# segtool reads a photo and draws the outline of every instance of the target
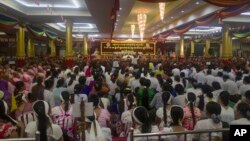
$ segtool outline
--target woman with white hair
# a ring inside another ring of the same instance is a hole
[[[59,141],[63,141],[63,137],[62,136],[63,134],[61,129],[59,125],[53,123],[49,116],[49,110],[50,112],[49,105],[47,102],[40,100],[38,101],[36,101],[33,106],[33,109],[36,115],[36,121],[31,122],[26,126],[25,131],[28,137],[33,137],[33,139],[36,135],[37,130],[40,134],[40,141],[49,141],[54,140]]]

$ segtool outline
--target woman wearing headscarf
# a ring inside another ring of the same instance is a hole
[[[161,132],[164,133],[179,132],[183,132],[187,130],[182,126],[182,122],[184,117],[184,113],[183,108],[177,105],[173,105],[170,110],[170,115],[172,123],[171,123],[169,127],[165,127],[163,131]],[[182,135],[169,135],[171,136],[166,136],[164,139],[168,141],[184,141],[184,136]],[[187,139],[191,138],[189,137],[191,136],[187,136],[188,137]]]
[[[2,100],[0,100],[0,131],[0,139],[13,138],[23,137],[24,131],[24,126],[20,121],[19,123],[13,119],[8,115],[8,106],[6,102]]]
[[[171,96],[170,92],[163,92],[161,97],[162,99],[163,106],[159,108],[158,109],[156,112],[156,116],[159,120],[160,118],[160,123],[159,128],[161,129],[165,127],[165,126],[169,126],[171,122],[170,114],[170,110],[172,105],[171,104]]]
[[[195,106],[196,99],[196,95],[194,93],[190,92],[186,94],[186,103],[187,103],[185,107],[183,109],[184,112],[183,127],[188,130],[193,130],[194,127],[197,121],[200,119],[201,115],[200,109]]]
[[[26,126],[25,131],[28,137],[32,137],[34,138],[36,136],[37,130],[40,134],[40,141],[49,141],[54,140],[59,141],[63,141],[63,134],[61,129],[59,125],[53,123],[50,118],[49,115],[49,111],[50,111],[48,103],[44,101],[40,100],[35,102],[33,106],[33,109],[36,115],[36,121],[31,122]]]
[[[110,141],[112,140],[111,131],[109,128],[105,128],[101,127],[96,119],[96,114],[93,115],[95,116],[90,116],[85,118],[86,125],[85,132],[85,140],[88,141]]]
[[[101,127],[111,127],[111,124],[110,119],[111,115],[108,110],[104,109],[103,106],[103,102],[101,101],[101,97],[100,99],[97,95],[91,95],[88,100],[89,102],[93,102],[94,109],[95,115],[96,113],[96,118]]]
[[[133,110],[136,106],[136,101],[135,97],[131,94],[130,94],[126,96],[126,102],[128,109],[122,113],[121,118],[122,123],[124,124],[123,127],[124,125],[123,131],[125,132],[121,132],[124,134],[121,136],[127,136],[131,127],[132,127],[133,122],[132,119],[132,112]]]
[[[60,106],[55,106],[57,107],[52,108],[52,112],[51,115],[54,123],[58,124],[61,128],[63,132],[64,140],[69,141],[73,141],[74,139],[73,130],[74,132],[74,122],[73,111],[73,107],[71,106],[70,99],[70,95],[67,91],[63,91],[60,96],[61,102],[62,102]]]

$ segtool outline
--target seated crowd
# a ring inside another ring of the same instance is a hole
[[[134,134],[141,133],[166,133],[188,131],[196,131],[214,129],[229,128],[229,125],[235,124],[250,125],[250,84],[249,65],[246,61],[242,60],[236,64],[235,61],[210,60],[210,63],[206,63],[207,61],[196,59],[183,62],[177,62],[169,60],[136,58],[136,60],[124,60],[116,58],[114,59],[92,60],[75,61],[75,67],[67,68],[63,62],[45,60],[37,62],[28,59],[26,67],[18,68],[4,64],[0,65],[0,139],[35,137],[38,132],[41,141],[69,141],[82,140],[82,133],[77,129],[80,119],[73,116],[73,103],[89,102],[93,102],[93,116],[89,116],[85,117],[85,140],[90,141],[110,141],[116,137],[121,137],[129,141],[130,129],[134,127]],[[205,141],[209,140],[209,133],[200,133],[187,136],[187,140],[200,141]],[[219,133],[212,133],[212,140],[228,140],[229,134]],[[183,135],[162,136],[163,140],[170,141],[185,140]],[[141,137],[134,140],[145,140],[145,138]],[[150,140],[158,140],[158,138],[150,137]]]

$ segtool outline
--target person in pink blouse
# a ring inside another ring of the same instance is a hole
[[[193,130],[196,123],[200,118],[201,117],[201,113],[199,108],[195,107],[196,95],[194,93],[190,92],[191,93],[187,93],[186,98],[187,105],[183,108],[184,112],[183,127],[188,130]]]

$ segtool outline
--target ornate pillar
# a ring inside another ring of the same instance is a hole
[[[86,34],[83,39],[83,56],[87,56],[88,54],[88,47],[89,49],[88,44],[88,38],[87,34]]]
[[[27,53],[28,51],[27,56],[30,57],[34,57],[35,55],[34,41],[33,39],[29,37],[28,42],[28,46]]]
[[[17,50],[16,54],[17,58],[17,66],[20,67],[24,66],[25,62],[25,28],[21,26],[19,26],[17,33]]]
[[[194,40],[191,40],[191,57],[194,57],[194,50],[195,44]]]
[[[179,53],[179,57],[181,58],[184,58],[184,37],[182,34],[180,37]]]
[[[229,27],[223,27],[222,38],[222,58],[228,59],[232,57],[233,56],[232,49],[232,41],[229,31]]]
[[[206,39],[205,53],[205,57],[209,57],[209,53],[210,45],[210,39]]]
[[[50,57],[55,57],[56,55],[56,50],[55,41],[53,40],[49,40],[50,53]]]
[[[68,68],[69,67],[73,67],[73,57],[72,42],[72,28],[73,24],[72,21],[71,21],[67,19],[66,22],[66,45],[65,56],[65,60],[66,58],[65,62]]]

